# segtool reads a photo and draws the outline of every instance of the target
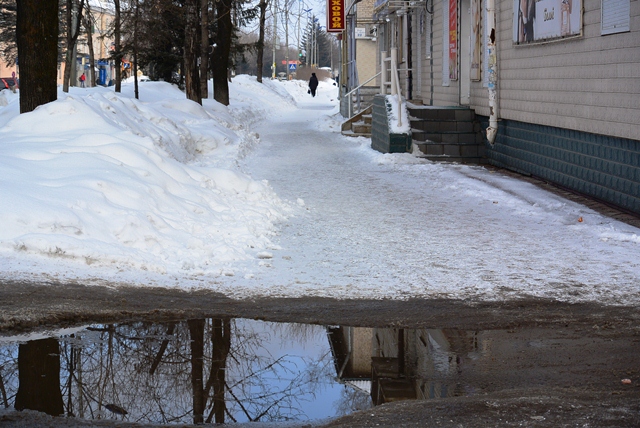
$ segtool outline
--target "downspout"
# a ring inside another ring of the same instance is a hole
[[[429,0],[427,0],[426,4],[427,12],[429,16],[428,19],[430,20],[429,31],[429,62],[430,84],[430,93],[429,106],[434,106],[434,75],[433,68],[434,70],[433,51],[433,19],[434,5],[433,0],[431,0],[432,4],[432,8],[430,12],[428,9],[428,4]]]
[[[493,145],[495,140],[498,129],[498,124],[497,85],[498,80],[497,73],[496,33],[495,4],[495,0],[487,0],[487,19],[489,27],[488,52],[488,84],[489,106],[490,113],[489,122],[489,126],[486,131],[487,140]]]

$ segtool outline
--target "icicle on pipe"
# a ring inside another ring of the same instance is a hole
[[[497,64],[496,39],[495,0],[487,0],[487,19],[489,27],[488,54],[488,89],[490,114],[489,121],[489,126],[486,131],[487,138],[490,144],[494,144],[498,128],[497,120],[498,116],[497,93]]]

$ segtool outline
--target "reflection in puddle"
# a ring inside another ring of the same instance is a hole
[[[56,415],[62,414],[91,419],[105,418],[147,423],[235,422],[301,420],[320,419],[351,411],[349,403],[344,403],[346,386],[336,380],[325,328],[320,326],[269,323],[246,320],[207,319],[165,324],[146,324],[95,325],[62,337],[33,340],[22,344],[0,342],[0,375],[3,405],[37,410]],[[46,372],[38,369],[47,366]]]
[[[515,331],[464,331],[458,330],[326,327],[296,324],[281,324],[239,319],[202,319],[160,324],[140,323],[109,325],[95,325],[56,337],[25,341],[18,338],[2,338],[0,344],[0,405],[91,419],[115,419],[145,423],[249,422],[304,421],[343,415],[391,401],[473,395],[508,388],[585,386],[610,382],[639,361],[628,361],[628,341],[573,335],[565,331],[537,329]]]

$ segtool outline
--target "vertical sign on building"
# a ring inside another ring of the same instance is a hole
[[[340,32],[346,29],[344,0],[327,0],[327,10],[326,14],[327,18],[327,23],[326,27],[328,32]]]
[[[442,56],[442,86],[450,86],[450,71],[449,40],[449,31],[450,27],[449,22],[449,9],[448,5],[450,0],[442,0],[442,10],[443,28],[441,36],[442,36],[442,47],[443,51]]]
[[[449,76],[451,80],[457,80],[458,76],[457,55],[457,49],[458,45],[457,40],[457,0],[449,0]]]
[[[472,27],[471,36],[471,50],[472,48],[471,62],[470,79],[473,81],[479,81],[481,78],[481,62],[482,42],[483,38],[481,32],[482,13],[481,2],[480,0],[471,0],[471,23]]]

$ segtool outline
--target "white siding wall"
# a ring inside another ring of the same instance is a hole
[[[601,36],[601,0],[583,0],[583,36],[573,39],[539,44],[517,45],[513,44],[513,0],[496,0],[499,115],[503,118],[631,139],[640,139],[640,0],[630,0],[630,32]],[[433,105],[459,105],[459,81],[452,81],[448,87],[442,86],[443,40],[443,8],[448,4],[447,0],[434,0],[433,29]],[[489,116],[487,90],[482,81],[471,82],[471,106],[480,115]],[[421,97],[427,104],[430,98],[431,78],[429,60],[422,54]],[[484,77],[485,56],[483,51],[481,69]],[[423,47],[427,39],[423,34]],[[486,0],[481,6],[486,8]]]
[[[552,42],[544,44],[513,45],[512,14],[513,0],[499,1],[497,14],[498,36],[499,117],[503,118],[632,139],[640,139],[640,0],[631,0],[631,32],[601,36],[600,0],[584,0],[583,36],[576,39]],[[486,95],[472,98],[472,106],[485,104]]]

